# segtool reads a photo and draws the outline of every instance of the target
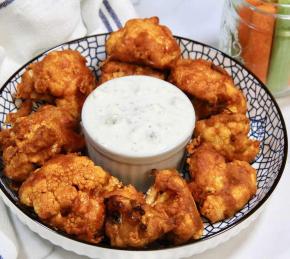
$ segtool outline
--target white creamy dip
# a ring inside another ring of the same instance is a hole
[[[97,144],[107,151],[117,154],[133,157],[149,157],[167,152],[186,141],[191,135],[193,131],[195,123],[195,113],[192,104],[186,95],[175,86],[165,81],[151,77],[145,76],[128,76],[111,80],[106,82],[97,88],[88,96],[83,107],[82,116],[82,123],[87,135]]]

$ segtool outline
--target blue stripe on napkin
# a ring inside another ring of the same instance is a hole
[[[116,13],[113,9],[108,1],[109,0],[104,0],[103,3],[105,7],[115,23],[118,28],[121,28],[122,26],[122,25],[119,18],[118,17]]]
[[[104,14],[102,10],[100,8],[99,12],[99,16],[102,21],[103,22],[105,26],[108,31],[108,32],[112,32],[113,30],[107,18]]]
[[[0,9],[5,7],[12,3],[14,0],[5,0],[4,2],[0,3]]]

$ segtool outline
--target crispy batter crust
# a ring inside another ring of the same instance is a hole
[[[196,201],[202,215],[206,217],[213,223],[232,216],[244,206],[255,194],[257,189],[256,176],[256,170],[250,166],[247,162],[234,160],[234,161],[227,164],[223,156],[216,152],[214,148],[209,143],[204,143],[196,147],[196,141],[188,152],[190,152],[190,156],[187,161],[189,165],[189,169],[192,179],[192,181],[189,185],[195,200]]]
[[[163,235],[173,229],[174,226],[172,221],[164,211],[159,211],[150,205],[146,204],[144,195],[140,193],[132,186],[128,186],[112,193],[108,196],[107,207],[106,230],[106,234],[110,239],[111,245],[117,247],[143,247],[163,237]]]
[[[199,239],[203,232],[203,224],[190,191],[184,179],[180,176],[176,170],[166,170],[158,171],[154,170],[155,180],[154,184],[147,192],[146,197],[141,193],[137,192],[133,186],[128,186],[109,194],[107,204],[106,234],[110,239],[112,246],[123,247],[143,247],[157,240],[164,239],[170,240],[173,244],[181,244],[193,239]]]
[[[126,22],[124,28],[112,33],[106,42],[106,49],[110,59],[117,60],[124,62],[147,65],[159,69],[166,69],[172,67],[175,61],[180,55],[180,49],[171,32],[166,26],[159,25],[159,19],[156,17],[152,17],[147,19],[132,19]]]
[[[19,191],[20,202],[28,206],[33,207],[35,212],[44,222],[79,238],[90,242],[97,243],[102,239],[105,214],[104,195],[109,192],[121,186],[118,180],[107,173],[100,167],[94,165],[94,163],[86,157],[78,156],[74,154],[60,155],[48,161],[42,167],[31,174],[29,178],[23,183]]]
[[[250,162],[254,160],[259,151],[259,146],[260,142],[256,140],[249,139],[248,135],[250,128],[250,122],[248,118],[243,114],[225,114],[221,114],[215,115],[205,120],[201,120],[196,123],[195,134],[196,137],[200,137],[201,141],[211,143],[216,150],[221,154],[229,161],[236,160],[240,160]]]
[[[21,117],[15,119],[14,126],[10,129],[2,130],[0,133],[0,145],[3,151],[3,158],[5,167],[4,172],[6,176],[14,180],[21,181],[25,180],[34,169],[44,164],[44,162],[59,153],[80,151],[85,145],[83,137],[78,132],[78,123],[73,116],[64,109],[49,105],[41,106],[38,111],[27,116]]]
[[[79,117],[83,103],[86,97],[95,87],[95,79],[88,67],[86,67],[86,60],[78,51],[70,50],[64,50],[62,51],[55,51],[51,52],[41,61],[33,64],[29,66],[23,75],[21,83],[17,87],[17,93],[16,97],[19,98],[33,100],[44,100],[52,103],[56,103],[57,105],[66,109],[76,117]]]
[[[246,100],[241,91],[235,87],[231,77],[227,73],[226,71],[219,67],[214,65],[212,62],[200,59],[195,60],[185,59],[179,59],[171,71],[169,81],[177,86],[188,94],[195,98],[197,102],[203,102],[203,105],[196,105],[197,111],[201,118],[214,113],[218,113],[224,110],[235,113],[246,113],[247,109]],[[204,104],[207,104],[206,111],[203,111]]]
[[[174,221],[174,228],[167,234],[167,238],[175,244],[181,244],[193,239],[199,239],[203,232],[203,224],[190,191],[185,181],[176,170],[163,170],[159,171],[155,171],[155,183],[149,190],[147,193],[146,202],[159,211],[165,211],[168,216]]]

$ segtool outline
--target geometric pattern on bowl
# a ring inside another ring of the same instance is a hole
[[[252,166],[257,169],[257,175],[258,189],[256,195],[246,204],[242,210],[237,213],[232,217],[214,224],[210,223],[204,218],[205,228],[202,239],[194,242],[200,242],[205,239],[211,238],[231,228],[240,223],[256,211],[267,199],[275,188],[283,172],[287,156],[287,136],[286,127],[280,110],[276,102],[266,87],[239,63],[223,53],[216,49],[201,43],[180,37],[175,37],[182,51],[182,57],[194,59],[200,58],[212,61],[215,64],[224,68],[233,78],[236,85],[242,90],[248,101],[248,111],[247,115],[251,122],[250,136],[261,141],[260,151],[255,161]],[[56,50],[72,49],[78,51],[86,58],[88,66],[94,73],[97,78],[100,74],[99,65],[106,58],[105,47],[105,42],[109,34],[101,34],[83,38],[66,43],[56,47],[38,56],[34,59],[26,64],[13,75],[0,90],[0,129],[10,126],[4,124],[5,118],[8,113],[16,110],[19,104],[15,102],[13,95],[24,71],[28,64],[39,61],[51,51]],[[4,194],[21,210],[28,216],[42,224],[34,213],[19,203],[17,195],[11,187],[11,183],[3,174],[3,165],[0,160],[0,187]],[[76,239],[58,230],[58,233],[72,239]],[[108,247],[108,243],[102,243],[97,245],[103,247]],[[184,165],[183,173],[186,174],[186,169]],[[155,250],[152,246],[149,250]]]

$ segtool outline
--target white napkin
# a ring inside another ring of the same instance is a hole
[[[18,241],[17,241],[13,227],[8,216],[6,208],[1,200],[0,201],[0,258],[7,259],[12,259],[17,258],[18,252]]]
[[[31,0],[0,0],[0,87],[4,84],[7,79],[21,66],[39,53],[61,43],[88,35],[106,32],[116,30],[122,26],[126,20],[137,16],[133,6],[130,0]],[[43,258],[52,251],[61,251],[55,258],[73,257],[60,249],[54,249],[50,243],[42,239],[37,235],[33,233],[13,216],[11,223],[5,207],[0,198],[0,259],[16,259],[18,253],[20,258]],[[15,236],[15,231],[18,238],[18,241]]]
[[[43,51],[58,44],[87,35],[116,30],[127,20],[137,16],[130,0],[56,0],[0,0],[0,85],[2,85],[15,70],[34,56]],[[3,54],[5,57],[1,65],[1,55],[3,60]]]

